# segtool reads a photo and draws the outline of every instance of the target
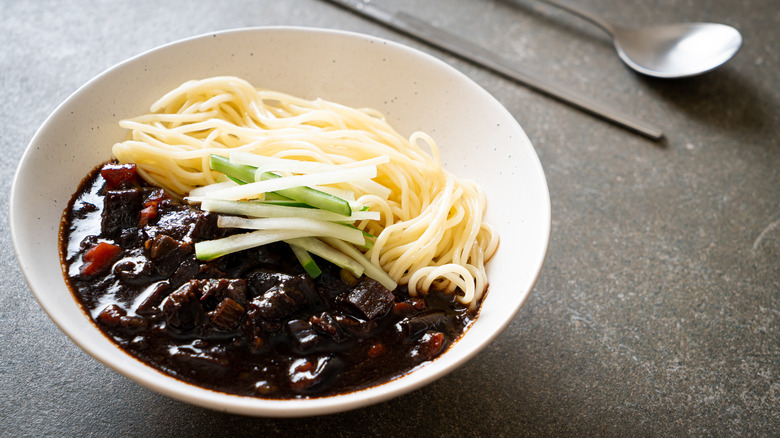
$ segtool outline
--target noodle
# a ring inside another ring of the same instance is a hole
[[[216,77],[198,81],[189,81],[168,93],[151,106],[151,113],[120,122],[120,126],[131,131],[130,139],[113,145],[113,155],[122,163],[135,163],[145,179],[183,197],[197,187],[214,183],[221,174],[208,168],[209,154],[228,155],[233,150],[273,157],[342,165],[384,156],[390,161],[377,166],[377,175],[371,184],[343,183],[332,186],[354,192],[357,200],[382,215],[379,221],[362,221],[356,224],[359,228],[376,236],[376,241],[366,256],[399,283],[408,285],[409,293],[414,296],[433,288],[457,294],[460,302],[475,309],[488,285],[484,264],[492,257],[498,247],[498,234],[483,221],[486,204],[485,194],[475,183],[457,178],[442,168],[436,143],[425,133],[417,132],[406,138],[393,129],[376,110],[353,108],[320,99],[308,100],[273,91],[257,89],[244,80],[233,77]]]

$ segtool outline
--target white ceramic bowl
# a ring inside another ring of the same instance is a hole
[[[10,206],[12,236],[18,261],[33,293],[50,318],[83,350],[121,374],[153,390],[176,399],[221,411],[258,416],[299,416],[331,413],[369,405],[406,393],[448,373],[475,355],[506,327],[529,294],[541,270],[548,244],[551,220],[549,194],[541,165],[529,140],[511,114],[486,91],[458,71],[435,58],[408,47],[374,37],[339,31],[305,28],[277,27],[234,30],[201,36],[163,46],[126,61],[102,73],[74,93],[54,111],[27,146],[13,182]],[[489,196],[487,220],[498,229],[502,240],[497,254],[488,265],[490,288],[477,320],[463,338],[436,360],[397,380],[358,392],[321,398],[280,401],[230,395],[195,387],[165,375],[124,353],[103,335],[80,309],[63,281],[58,252],[58,229],[62,212],[81,180],[94,166],[110,158],[110,146],[125,136],[117,121],[146,112],[152,102],[184,81],[218,75],[236,75],[260,86],[310,98],[320,97],[356,107],[370,107],[380,110],[402,134],[424,129],[437,140],[445,167],[457,175],[479,181]]]

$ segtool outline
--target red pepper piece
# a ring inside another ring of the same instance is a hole
[[[135,184],[139,183],[136,166],[135,164],[107,164],[100,170],[101,176],[107,181],[107,189],[111,190],[115,189],[125,182],[129,182]]]
[[[96,318],[98,322],[104,325],[111,327],[115,327],[120,325],[122,317],[126,316],[126,311],[117,305],[115,304],[111,304],[104,309]]]
[[[154,202],[148,202],[145,204],[145,208],[142,209],[140,213],[139,223],[139,227],[143,227],[149,223],[149,221],[157,217],[158,211],[158,204]]]
[[[294,370],[292,371],[295,373],[302,373],[311,372],[315,367],[314,363],[310,361],[306,361],[296,366]]]
[[[151,193],[148,197],[146,203],[145,201],[145,206],[146,206],[150,203],[155,203],[159,204],[162,200],[166,198],[166,192],[162,189],[158,189]]]
[[[405,302],[398,302],[394,304],[392,311],[395,315],[405,316],[411,314],[414,309],[411,303]]]
[[[422,310],[426,308],[427,306],[426,301],[420,298],[410,298],[409,301],[414,308],[414,309],[418,310]]]
[[[376,358],[381,356],[385,354],[385,346],[380,343],[376,343],[371,346],[368,351],[368,357],[371,358]]]
[[[81,269],[81,274],[86,275],[94,275],[109,266],[115,261],[122,250],[121,247],[105,242],[101,242],[83,254],[84,263]]]
[[[444,334],[440,332],[428,332],[424,334],[416,348],[418,356],[425,360],[432,360],[442,351],[445,339]]]

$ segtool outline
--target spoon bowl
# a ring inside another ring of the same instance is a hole
[[[590,21],[612,36],[614,45],[620,58],[631,68],[642,74],[662,78],[677,78],[693,76],[714,69],[729,60],[739,49],[742,43],[742,36],[738,30],[730,26],[712,23],[687,23],[649,26],[640,28],[627,28],[613,24],[592,12],[564,1],[554,0],[540,0],[556,7]]]
[[[633,29],[614,26],[614,44],[620,58],[633,69],[646,75],[664,78],[675,78],[692,76],[714,69],[729,60],[740,48],[742,41],[741,34],[734,28],[726,25],[710,23],[683,23],[685,24],[662,25]]]

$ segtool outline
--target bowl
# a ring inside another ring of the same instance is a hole
[[[270,27],[231,30],[182,40],[148,51],[105,71],[74,92],[47,119],[30,142],[18,166],[11,190],[10,219],[13,243],[21,270],[38,302],[55,324],[87,353],[124,376],[166,396],[206,408],[245,415],[284,417],[326,414],[358,408],[399,396],[447,374],[477,354],[508,325],[531,291],[541,270],[549,241],[551,218],[549,195],[542,167],[531,143],[512,115],[491,95],[460,72],[436,58],[403,45],[367,35],[332,30],[294,27]],[[165,375],[128,355],[103,335],[76,303],[64,281],[58,253],[58,230],[63,211],[82,178],[95,166],[111,157],[111,145],[126,136],[117,121],[144,113],[157,98],[184,82],[219,75],[240,76],[255,85],[309,98],[319,97],[356,107],[370,107],[382,111],[393,126],[405,135],[420,129],[434,136],[440,148],[444,167],[458,176],[478,181],[488,194],[487,219],[502,235],[499,250],[487,266],[490,285],[477,320],[462,338],[440,357],[402,377],[368,389],[340,395],[310,399],[273,400],[225,394],[194,386]]]

